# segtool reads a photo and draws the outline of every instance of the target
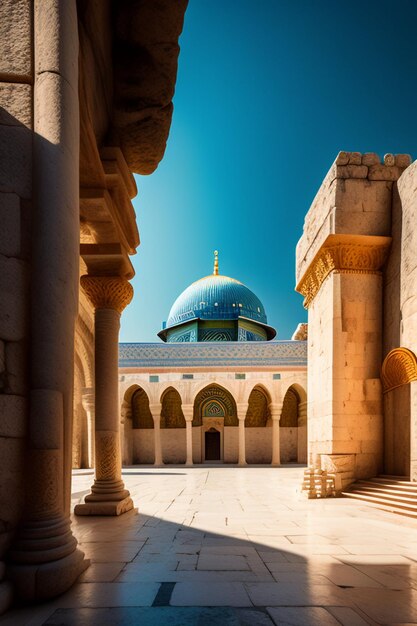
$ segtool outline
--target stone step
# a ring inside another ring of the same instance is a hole
[[[402,486],[416,487],[417,490],[417,483],[412,481],[407,480],[403,477],[398,478],[386,476],[377,476],[377,477],[369,479],[368,482],[387,484]]]
[[[375,490],[369,489],[363,489],[356,487],[352,492],[356,494],[364,495],[368,495],[371,497],[385,501],[387,500],[398,503],[398,505],[402,505],[415,507],[417,511],[417,497],[408,497],[401,494],[391,493],[386,493]]]
[[[396,486],[391,484],[377,483],[373,483],[370,481],[357,481],[354,485],[355,490],[359,489],[364,490],[374,491],[376,493],[380,493],[395,494],[399,496],[409,497],[413,498],[417,500],[417,489],[409,488],[405,486]]]
[[[417,504],[413,505],[409,504],[405,505],[400,505],[397,501],[386,498],[375,497],[368,493],[363,494],[352,491],[347,491],[342,493],[344,496],[365,502],[378,508],[417,519]]]

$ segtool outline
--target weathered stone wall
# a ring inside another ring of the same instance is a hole
[[[226,463],[238,463],[238,427],[224,427],[224,451],[223,449],[224,461]]]
[[[298,428],[280,427],[280,449],[281,463],[296,463],[298,460]]]
[[[382,390],[380,380],[383,340],[383,288],[382,269],[388,254],[391,232],[391,211],[395,182],[410,162],[408,155],[386,155],[382,164],[375,154],[340,153],[325,179],[305,219],[303,235],[297,247],[297,288],[305,297],[309,312],[308,355],[308,430],[310,462],[341,472],[345,484],[355,478],[371,476],[382,470],[383,430]],[[389,272],[385,280],[389,296],[398,291],[398,253],[395,249],[388,263]],[[389,327],[394,329],[398,318],[394,300],[390,302],[386,296],[385,309]],[[395,342],[393,330],[387,344]]]
[[[400,308],[401,312],[400,325],[400,345],[409,349],[416,355],[417,351],[417,230],[416,226],[417,220],[417,160],[404,172],[398,182],[398,192],[402,216],[401,242],[400,289]],[[412,480],[417,480],[417,384],[414,380],[410,385],[410,436],[411,440],[410,463],[410,474]]]
[[[0,275],[0,454],[1,461],[0,487],[0,561],[10,541],[13,529],[21,515],[24,492],[24,438],[27,430],[28,410],[28,361],[27,357],[29,297],[30,231],[32,188],[33,71],[32,56],[32,3],[28,0],[6,0],[0,4]],[[8,601],[8,592],[1,584],[0,595],[0,614]]]
[[[176,464],[185,463],[186,457],[186,429],[184,428],[174,429],[171,428],[167,429],[161,429],[161,440],[163,463],[172,463]]]
[[[252,427],[250,428],[245,428],[246,460],[246,462],[256,464],[271,463],[272,457],[272,429],[267,427]]]
[[[154,453],[154,429],[132,429],[133,445],[133,464],[153,464],[155,456]]]

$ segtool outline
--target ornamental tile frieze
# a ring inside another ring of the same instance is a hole
[[[392,238],[386,237],[354,235],[330,235],[313,259],[303,277],[295,289],[304,296],[304,307],[308,308],[320,289],[323,283],[332,272],[341,273],[364,274],[378,274],[386,260]]]
[[[208,342],[188,343],[119,343],[119,368],[164,368],[169,369],[175,367],[264,367],[272,368],[285,367],[307,367],[307,341],[261,341],[252,343],[238,342],[224,342],[212,343]]]

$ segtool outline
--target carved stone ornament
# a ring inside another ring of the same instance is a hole
[[[81,277],[81,286],[84,291],[91,302],[96,309],[113,309],[121,313],[124,309],[131,301],[133,297],[133,287],[125,278],[117,277],[91,276],[85,275]]]
[[[417,359],[415,354],[407,348],[397,348],[390,351],[383,362],[381,375],[384,393],[411,382],[417,380]]]
[[[386,259],[390,244],[390,238],[384,237],[352,236],[346,235],[330,235],[314,258],[303,277],[295,289],[304,296],[304,307],[308,308],[320,289],[322,284],[331,272],[361,274],[378,274]]]

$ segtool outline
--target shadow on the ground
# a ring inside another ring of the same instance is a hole
[[[269,626],[281,624],[317,626],[413,623],[417,614],[417,565],[404,556],[376,555],[374,559],[350,553],[343,546],[357,529],[357,541],[373,543],[372,528],[364,517],[346,514],[346,538],[326,524],[320,501],[296,501],[275,503],[277,512],[272,527],[266,511],[227,507],[222,502],[219,488],[219,500],[213,499],[213,511],[205,509],[204,515],[190,515],[192,493],[156,517],[132,511],[117,518],[81,517],[74,519],[73,531],[92,564],[73,589],[54,601],[34,609],[15,609],[2,619],[5,626],[37,626],[41,624],[52,626],[104,625],[185,626]],[[169,476],[178,476],[177,472],[129,472],[125,474],[164,476],[164,489],[169,488]],[[146,485],[158,498],[157,484],[151,481]],[[334,515],[339,515],[340,500],[334,500]],[[133,496],[140,505],[140,496]],[[294,522],[294,509],[298,515]]]

